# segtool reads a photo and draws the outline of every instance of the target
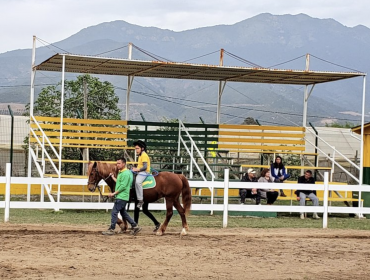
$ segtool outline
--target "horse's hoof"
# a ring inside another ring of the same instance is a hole
[[[163,234],[164,233],[160,230],[159,229],[156,233],[157,236],[162,236]]]
[[[183,228],[180,234],[182,236],[188,235],[187,234],[187,232],[185,228]]]

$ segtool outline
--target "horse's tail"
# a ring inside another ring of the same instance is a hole
[[[181,179],[183,184],[182,191],[182,200],[184,211],[185,209],[185,214],[187,215],[190,211],[192,201],[191,190],[188,181],[184,175],[180,174],[179,175],[180,179]]]

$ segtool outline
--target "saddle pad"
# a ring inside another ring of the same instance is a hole
[[[154,178],[154,176],[150,175],[149,176],[148,175],[144,181],[143,181],[142,185],[143,189],[147,189],[154,188],[156,186],[156,182]]]

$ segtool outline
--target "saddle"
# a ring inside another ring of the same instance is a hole
[[[144,180],[142,184],[143,190],[144,190],[156,187],[156,182],[154,178],[154,176],[150,175],[151,176],[147,176],[145,180]],[[137,199],[135,185],[137,174],[134,174],[134,176],[130,191],[130,201],[136,201]],[[143,175],[138,175],[141,176]]]

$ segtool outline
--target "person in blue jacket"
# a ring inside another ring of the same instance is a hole
[[[276,162],[272,163],[270,168],[271,172],[271,176],[274,177],[276,183],[277,182],[282,182],[290,177],[290,174],[287,174],[284,165],[280,156],[276,156],[275,161]],[[284,196],[286,196],[283,191],[284,190],[280,189],[280,196],[286,197]]]

